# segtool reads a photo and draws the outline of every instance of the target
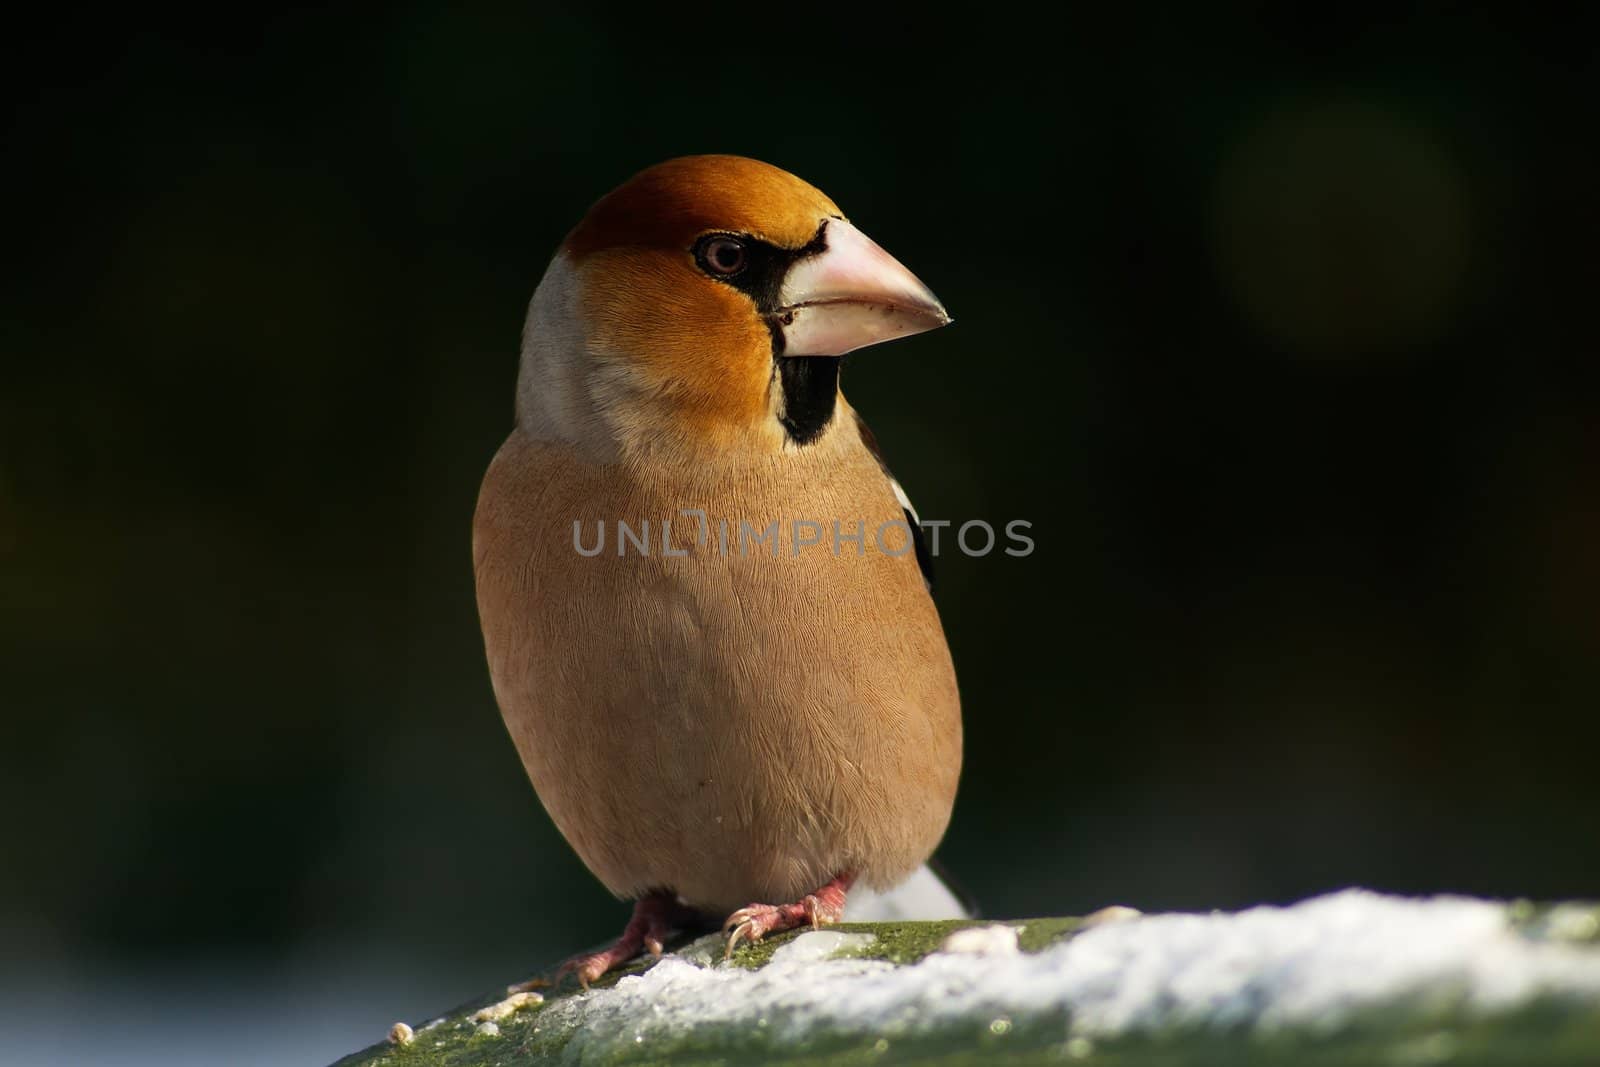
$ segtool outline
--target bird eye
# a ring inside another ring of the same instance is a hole
[[[734,238],[725,236],[715,236],[702,241],[697,251],[697,257],[703,269],[714,275],[726,277],[739,273],[746,266],[747,252],[744,243]]]

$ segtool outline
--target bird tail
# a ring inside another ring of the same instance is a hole
[[[878,893],[859,885],[848,897],[843,917],[845,922],[861,922],[966,919],[979,916],[975,901],[955,883],[943,866],[935,859],[920,867],[902,883],[889,890]]]

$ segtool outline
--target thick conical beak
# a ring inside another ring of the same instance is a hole
[[[822,233],[825,250],[798,260],[785,277],[777,320],[784,342],[784,356],[840,356],[860,348],[938,328],[952,321],[934,294],[900,263],[858,229],[842,219],[828,219]]]

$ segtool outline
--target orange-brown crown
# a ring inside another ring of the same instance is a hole
[[[820,219],[842,214],[826,195],[790,173],[760,161],[732,155],[700,155],[672,159],[642,171],[595,204],[566,240],[565,251],[577,262],[598,251],[629,246],[687,251],[697,236],[708,231],[721,230],[748,234],[783,248],[801,248],[814,237]]]

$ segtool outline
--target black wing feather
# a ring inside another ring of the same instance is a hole
[[[875,436],[858,412],[854,414],[859,435],[889,481],[903,505],[903,510],[910,530],[916,559],[928,590],[932,592],[934,585],[934,575],[933,558],[918,516],[915,510],[909,503],[909,497],[890,469]]]

